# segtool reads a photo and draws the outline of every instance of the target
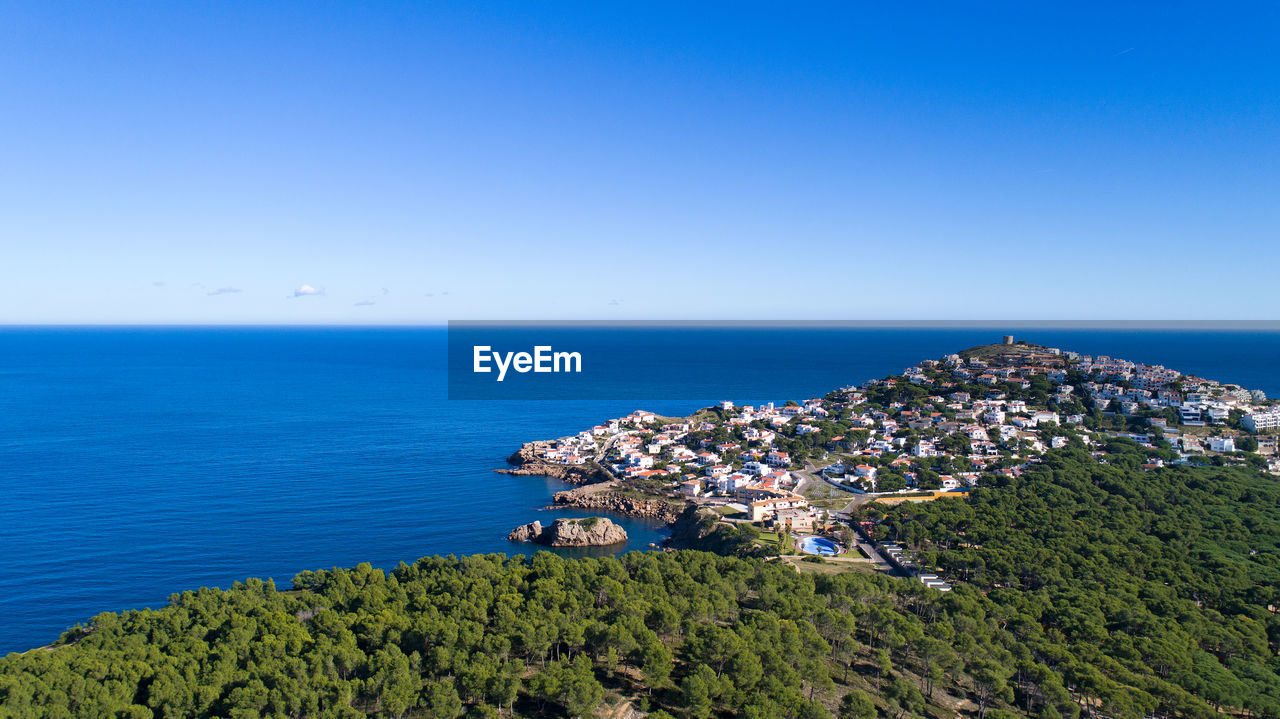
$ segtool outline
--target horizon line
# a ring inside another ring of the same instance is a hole
[[[481,320],[445,320],[414,323],[325,322],[307,323],[238,322],[140,322],[0,323],[0,330],[85,329],[312,329],[334,328],[357,329],[447,329],[457,324],[458,328],[478,327],[607,327],[768,328],[806,327],[815,328],[889,328],[1060,329],[1245,330],[1280,330],[1280,320],[1064,320],[992,319],[938,320],[934,319],[852,320],[743,320],[739,319],[661,320],[501,320],[485,319]]]

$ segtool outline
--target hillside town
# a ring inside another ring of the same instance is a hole
[[[850,509],[871,502],[924,501],[967,493],[987,476],[1018,476],[1050,450],[1075,442],[1084,445],[1099,462],[1107,462],[1113,442],[1135,443],[1149,454],[1141,469],[1152,470],[1175,464],[1248,463],[1280,474],[1277,446],[1280,407],[1258,390],[1186,374],[1166,367],[1027,344],[1006,336],[1003,342],[921,362],[898,375],[839,389],[819,398],[743,407],[728,400],[686,418],[664,418],[642,410],[539,446],[544,461],[574,465],[596,462],[606,476],[642,491],[679,497],[719,509],[728,518],[795,533],[826,531]],[[881,548],[894,565],[910,563],[895,546]]]

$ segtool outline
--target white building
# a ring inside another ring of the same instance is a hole
[[[1252,432],[1268,429],[1280,428],[1280,407],[1263,411],[1251,413],[1244,416],[1242,420],[1243,426],[1247,429]]]
[[[724,477],[719,477],[714,480],[717,490],[726,495],[730,495],[736,492],[740,487],[744,487],[753,482],[754,478],[739,473],[735,473]]]
[[[1234,438],[1209,437],[1209,450],[1215,452],[1231,452],[1235,451],[1235,447]]]
[[[912,450],[912,455],[918,457],[933,457],[939,455],[933,443],[929,442],[921,441]]]

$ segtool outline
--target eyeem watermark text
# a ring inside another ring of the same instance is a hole
[[[532,354],[527,352],[494,352],[489,345],[474,345],[473,350],[473,373],[490,373],[497,367],[497,381],[502,383],[508,370],[513,369],[520,374],[531,372],[538,373],[582,372],[582,358],[580,352],[553,352],[551,345],[534,346]]]

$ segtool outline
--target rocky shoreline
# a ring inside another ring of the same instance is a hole
[[[605,483],[595,484],[555,493],[553,499],[556,507],[570,507],[603,511],[623,516],[652,519],[672,525],[681,514],[682,505],[677,505],[659,498],[646,499],[623,493],[618,482],[612,481]]]
[[[616,515],[660,521],[672,528],[673,536],[697,533],[684,525],[697,523],[697,507],[693,503],[668,500],[660,497],[644,497],[628,491],[624,482],[614,478],[593,461],[582,465],[568,465],[548,461],[540,456],[548,441],[525,442],[507,461],[516,467],[495,469],[500,473],[522,476],[545,476],[579,486],[553,494],[553,504],[546,509],[576,508],[604,512]],[[606,544],[594,544],[578,536],[571,523],[582,520],[559,519],[545,528],[537,521],[517,528],[508,535],[509,540],[517,542],[533,542],[556,547],[591,546],[606,546],[626,541],[626,533],[621,527],[604,518],[595,518],[623,535],[619,541],[612,533]],[[674,545],[669,538],[663,542],[664,546]],[[560,529],[566,532],[566,538],[559,538]]]
[[[577,485],[586,485],[605,481],[610,479],[594,461],[583,465],[568,465],[549,462],[539,456],[539,448],[551,444],[542,440],[523,444],[519,450],[506,460],[517,467],[513,468],[502,468],[493,470],[499,473],[524,476],[545,476]]]

